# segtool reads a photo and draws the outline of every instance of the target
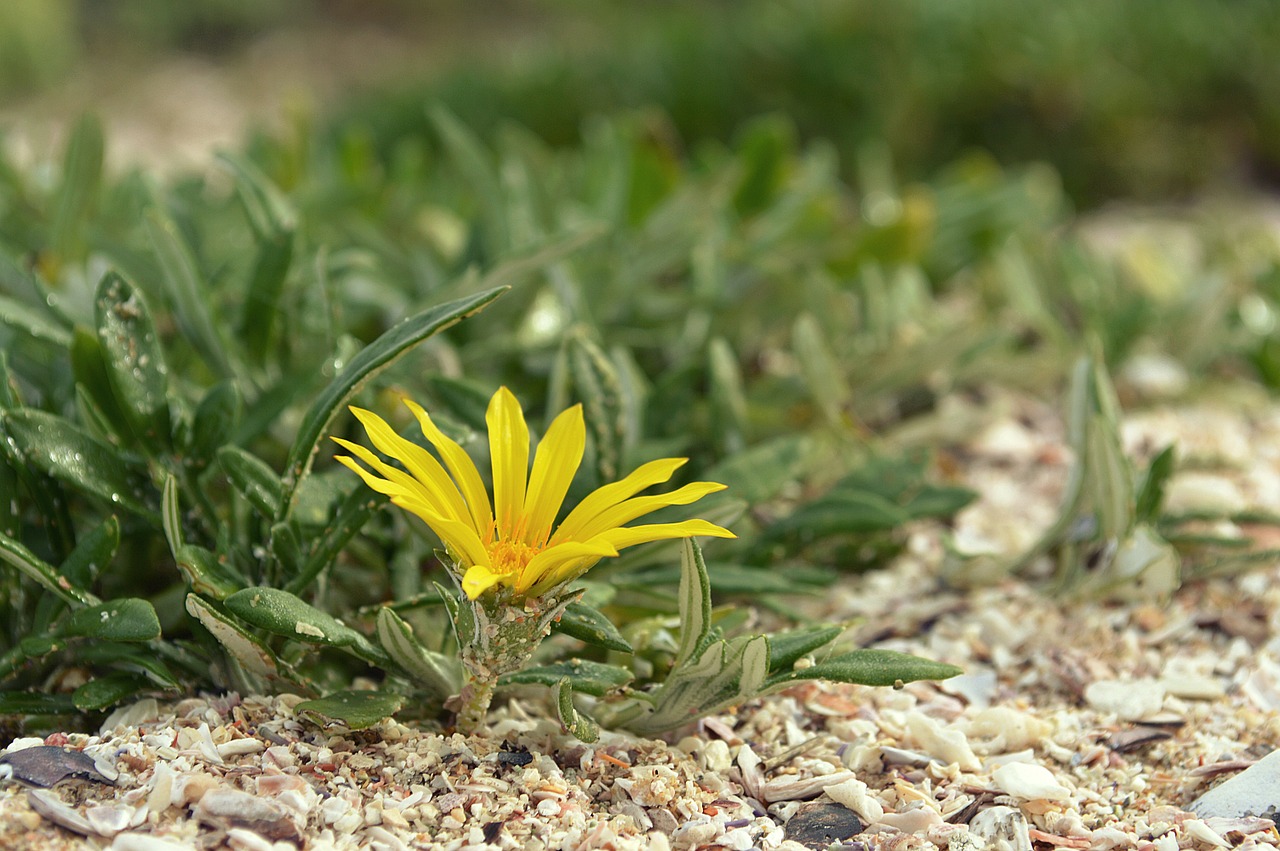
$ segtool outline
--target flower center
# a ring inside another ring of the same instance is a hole
[[[490,559],[491,570],[497,575],[518,575],[530,561],[541,549],[527,544],[518,539],[497,540],[489,545],[488,552]]]

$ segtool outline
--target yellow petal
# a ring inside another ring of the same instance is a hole
[[[491,400],[486,415],[490,443],[494,493],[494,512],[500,538],[521,538],[517,531],[523,509],[528,469],[529,433],[519,402],[506,387],[500,387]]]
[[[351,411],[363,425],[373,445],[384,454],[402,462],[410,474],[428,490],[436,496],[442,512],[452,519],[462,520],[470,517],[467,507],[458,489],[438,460],[425,449],[403,438],[394,431],[386,421],[369,411],[351,406]]]
[[[469,599],[474,600],[481,594],[500,581],[500,576],[490,571],[488,567],[476,565],[467,570],[462,580],[462,589]]]
[[[604,540],[598,539],[590,542],[570,542],[548,548],[532,558],[517,578],[514,587],[515,593],[535,595],[543,593],[561,582],[579,575],[603,557],[617,556],[616,548]]]
[[[603,486],[592,492],[571,511],[552,537],[551,543],[572,540],[581,540],[587,537],[580,534],[582,527],[600,514],[648,487],[667,481],[678,468],[688,461],[684,458],[666,458],[644,463],[621,481]]]
[[[523,511],[526,523],[524,541],[534,546],[543,543],[549,538],[552,525],[583,457],[585,445],[585,427],[581,405],[575,405],[558,415],[551,424],[538,447]]]
[[[726,538],[736,538],[735,534],[723,528],[702,519],[692,519],[673,523],[653,524],[631,527],[615,528],[599,535],[596,539],[605,541],[619,550],[628,547],[657,540],[703,536]]]
[[[344,461],[344,456],[336,456],[342,463],[359,473],[369,486],[382,493],[389,495],[400,493],[415,496],[432,506],[433,511],[441,514],[442,510],[437,504],[438,500],[421,482],[407,473],[385,463],[366,447],[336,437],[331,439],[343,446],[383,477],[380,479],[358,467],[353,459],[348,458]],[[380,486],[377,482],[385,483]]]
[[[438,451],[460,489],[469,509],[475,529],[484,537],[490,533],[493,523],[493,516],[488,493],[476,466],[464,449],[440,430],[421,406],[409,399],[404,399],[405,404],[414,414],[424,435]]]
[[[395,505],[413,513],[423,520],[450,550],[466,566],[482,565],[487,567],[490,563],[486,548],[469,523],[446,518],[433,511],[427,504],[410,496],[393,496],[391,500]]]
[[[610,529],[620,527],[637,518],[667,506],[689,504],[711,493],[726,489],[726,485],[710,482],[694,482],[667,493],[635,498],[625,501],[599,514],[578,531],[578,536],[584,539],[589,539]]]

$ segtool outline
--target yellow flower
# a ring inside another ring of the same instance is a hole
[[[732,538],[734,533],[701,519],[626,527],[626,523],[667,506],[689,504],[726,486],[697,481],[667,493],[636,497],[640,491],[668,480],[688,459],[672,458],[648,462],[618,482],[597,489],[571,510],[557,528],[554,523],[585,451],[585,427],[581,405],[576,405],[556,416],[539,445],[529,474],[530,435],[518,400],[503,386],[492,397],[487,413],[494,494],[492,505],[477,467],[460,445],[442,433],[419,404],[405,400],[439,457],[398,435],[384,420],[369,411],[352,407],[375,448],[404,465],[404,471],[388,464],[362,445],[333,438],[374,472],[347,455],[336,458],[361,476],[371,488],[390,497],[393,503],[419,516],[440,538],[462,571],[462,589],[471,600],[498,584],[509,586],[517,597],[538,596],[579,576],[604,557],[617,556],[620,549],[651,541],[700,535]]]

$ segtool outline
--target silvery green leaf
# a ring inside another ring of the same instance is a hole
[[[568,732],[580,740],[589,744],[598,740],[600,731],[599,726],[589,717],[577,711],[573,701],[573,688],[572,681],[568,678],[564,678],[555,685],[555,704],[559,720]]]
[[[462,680],[461,665],[456,657],[449,657],[429,649],[419,642],[411,626],[387,606],[378,611],[377,622],[377,639],[390,658],[411,676],[415,684],[427,691],[434,698],[442,701],[460,691]]]
[[[743,387],[743,380],[737,359],[729,343],[722,336],[711,339],[708,348],[708,366],[712,424],[721,454],[729,457],[745,448],[745,436],[747,432],[747,405]]]
[[[283,492],[283,487],[279,478],[265,462],[238,446],[226,445],[217,451],[217,458],[220,466],[233,486],[255,509],[263,518],[272,518],[278,515]]]
[[[270,650],[258,639],[250,634],[225,615],[218,611],[209,603],[194,594],[187,594],[185,603],[188,613],[202,624],[223,647],[231,657],[248,672],[273,680],[280,676],[280,662]]]
[[[684,539],[682,548],[681,577],[678,598],[680,621],[680,640],[673,667],[678,669],[696,658],[707,642],[711,625],[711,610],[710,583],[705,564],[700,548],[693,539]]]
[[[43,561],[22,544],[6,535],[0,534],[0,561],[10,565],[60,599],[74,607],[93,605],[100,602],[96,596],[73,585],[52,566]]]
[[[1086,581],[1085,592],[1101,598],[1127,602],[1135,602],[1166,599],[1181,585],[1181,559],[1176,548],[1162,538],[1149,526],[1141,525],[1134,528],[1127,538],[1121,541],[1111,558]]]
[[[814,445],[810,436],[788,434],[762,441],[723,459],[708,469],[703,476],[708,480],[724,483],[735,498],[754,504],[774,497],[785,486],[807,474],[814,452]]]
[[[99,283],[94,299],[96,330],[114,394],[141,447],[150,451],[167,446],[172,438],[168,402],[168,368],[155,325],[143,294],[116,273],[108,272]]]
[[[629,653],[634,652],[632,647],[608,618],[596,608],[581,602],[574,602],[567,606],[560,620],[553,627],[553,631],[567,635],[589,644],[620,652]]]
[[[618,477],[627,438],[622,380],[615,365],[584,331],[579,331],[569,341],[569,355],[574,384],[578,397],[582,400],[587,427],[592,438],[598,472],[601,482],[615,481]]]
[[[537,684],[552,686],[566,678],[572,682],[576,691],[596,696],[600,696],[622,687],[633,679],[633,675],[628,668],[575,658],[552,664],[528,668],[503,676],[502,684]]]
[[[162,280],[174,309],[174,316],[186,336],[218,377],[227,378],[234,374],[233,365],[227,356],[227,351],[233,351],[218,334],[206,297],[210,289],[199,273],[195,258],[173,221],[160,208],[153,208],[146,217],[146,226],[162,272]]]
[[[858,649],[827,658],[812,666],[788,671],[770,676],[765,685],[766,690],[775,690],[796,681],[811,679],[821,679],[875,686],[891,686],[912,681],[944,679],[959,675],[963,670],[955,666],[929,660],[895,651],[876,649]]]
[[[848,410],[853,402],[853,394],[819,323],[811,314],[806,313],[799,316],[794,323],[792,336],[795,353],[811,397],[830,424],[844,427]]]

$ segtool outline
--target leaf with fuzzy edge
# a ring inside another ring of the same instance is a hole
[[[764,690],[772,691],[801,680],[822,679],[873,686],[892,686],[913,681],[946,679],[963,673],[960,667],[890,650],[878,649],[858,649],[827,658],[810,667],[787,671],[769,677],[764,684]]]
[[[571,682],[568,678],[564,678],[555,685],[555,703],[558,717],[561,723],[569,733],[585,743],[593,743],[598,740],[600,731],[599,725],[591,718],[579,712],[573,704],[573,687]]]

